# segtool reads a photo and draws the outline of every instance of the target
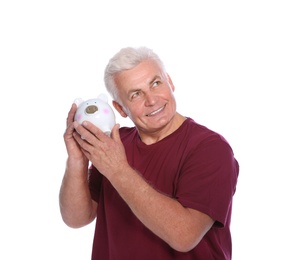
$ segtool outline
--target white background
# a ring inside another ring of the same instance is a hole
[[[297,259],[296,242],[296,165],[296,123],[297,25],[295,1],[186,1],[169,0],[133,1],[129,0],[89,1],[31,1],[21,1],[5,0],[0,2],[0,52],[1,120],[0,135],[1,156],[0,203],[1,207],[0,222],[0,259],[90,259],[94,224],[80,229],[70,229],[61,220],[58,204],[58,193],[64,170],[66,155],[63,139],[66,117],[72,102],[77,97],[92,98],[105,91],[103,83],[103,71],[110,57],[122,47],[145,45],[154,49],[164,61],[175,85],[179,112],[220,133],[229,141],[240,164],[240,175],[234,202],[232,225],[233,243],[233,260]],[[117,113],[117,121],[124,125],[131,125],[130,121],[121,119]]]

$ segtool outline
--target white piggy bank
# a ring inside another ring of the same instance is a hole
[[[78,98],[74,101],[77,106],[77,110],[75,115],[74,120],[81,124],[84,121],[88,121],[92,123],[108,135],[110,135],[112,129],[115,124],[115,115],[111,107],[108,103],[107,95],[101,93],[96,99],[90,99],[85,101],[80,98]]]

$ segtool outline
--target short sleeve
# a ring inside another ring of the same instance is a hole
[[[189,155],[183,167],[179,178],[176,197],[183,206],[195,209],[208,215],[215,220],[218,226],[225,226],[232,207],[232,200],[235,190],[239,170],[237,161],[234,157],[232,149],[229,145],[223,138],[218,137],[205,140],[198,145]]]

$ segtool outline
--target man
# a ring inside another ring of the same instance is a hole
[[[146,47],[134,48],[127,47],[121,50],[110,61],[105,70],[105,82],[107,89],[113,98],[113,105],[120,115],[131,119],[136,127],[120,127],[116,124],[110,137],[106,135],[90,122],[85,122],[81,125],[73,121],[77,105],[73,105],[67,117],[67,127],[64,136],[68,156],[66,168],[60,191],[60,208],[64,222],[71,227],[81,227],[90,223],[96,218],[96,225],[93,246],[92,259],[150,259],[201,259],[205,260],[231,259],[232,246],[230,230],[232,199],[235,192],[239,168],[230,146],[223,137],[177,112],[174,94],[175,87],[162,62],[154,52]]]

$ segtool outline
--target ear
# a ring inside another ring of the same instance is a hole
[[[78,107],[83,101],[83,99],[81,98],[76,98],[74,101],[74,102],[77,106]]]
[[[172,81],[170,76],[169,75],[168,73],[167,75],[168,81],[173,92],[175,91],[175,87]]]
[[[106,103],[108,103],[108,98],[106,94],[104,93],[102,93],[98,95],[97,98],[105,102]]]
[[[124,111],[122,106],[117,102],[114,100],[113,99],[112,103],[114,107],[119,113],[122,117],[126,118],[128,116],[125,111]]]

